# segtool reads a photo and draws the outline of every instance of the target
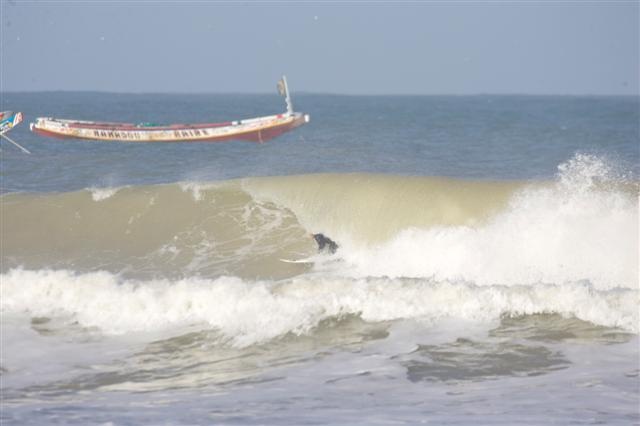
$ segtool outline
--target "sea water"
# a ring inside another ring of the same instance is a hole
[[[8,144],[1,147],[1,382],[3,424],[568,424],[636,424],[640,422],[640,322],[638,184],[640,169],[640,105],[638,97],[464,96],[294,96],[295,109],[311,114],[311,123],[267,143],[113,143],[48,139],[29,133],[27,123],[39,115],[90,120],[167,123],[228,121],[280,112],[282,100],[270,95],[219,95],[56,93],[2,93],[1,110],[24,111],[26,121],[10,135],[33,152],[27,156]],[[318,252],[311,233],[323,233],[340,244],[336,253]]]

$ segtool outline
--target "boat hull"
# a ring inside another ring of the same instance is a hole
[[[62,139],[80,139],[94,141],[145,142],[221,142],[235,140],[241,140],[261,143],[267,141],[304,124],[309,122],[309,116],[301,113],[290,113],[225,123],[193,124],[162,126],[150,126],[121,123],[106,123],[66,120],[50,118],[38,118],[30,125],[31,131],[40,135]]]
[[[22,113],[20,112],[4,111],[0,113],[0,134],[4,134],[19,124],[22,120]]]

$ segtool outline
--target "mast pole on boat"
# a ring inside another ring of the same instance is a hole
[[[28,154],[31,154],[31,152],[16,142],[9,138],[9,137],[2,133],[0,133],[0,137],[4,138],[5,139],[16,146],[24,152]]]
[[[291,100],[289,92],[287,80],[285,75],[283,75],[282,78],[284,88],[286,105],[287,105],[287,113],[289,114],[293,114],[293,109]]]

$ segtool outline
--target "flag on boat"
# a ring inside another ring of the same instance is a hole
[[[286,96],[286,84],[283,77],[278,81],[277,85],[278,93],[282,96]]]
[[[287,103],[287,114],[293,114],[293,108],[288,89],[287,80],[286,81],[286,76],[283,75],[281,79],[279,80],[277,85],[278,91],[280,95],[285,97],[286,105]]]

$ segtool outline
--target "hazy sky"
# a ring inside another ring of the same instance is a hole
[[[131,92],[273,92],[279,75],[286,72],[293,91],[356,94],[466,94],[489,93],[567,94],[639,94],[639,1],[576,2],[478,2],[305,2],[127,1],[38,1],[0,0],[1,4],[1,91],[68,90],[89,90]]]

